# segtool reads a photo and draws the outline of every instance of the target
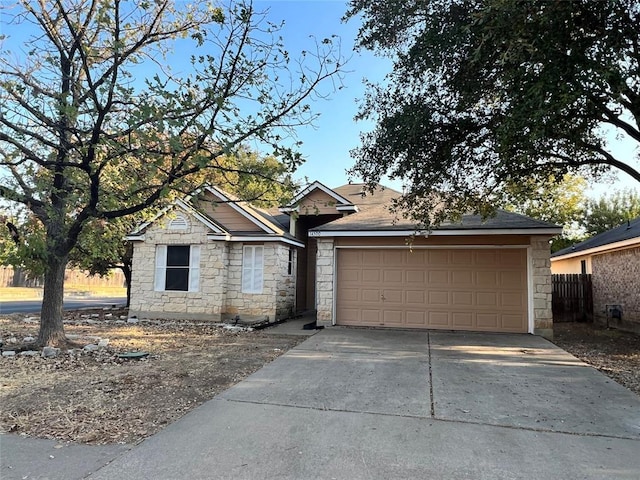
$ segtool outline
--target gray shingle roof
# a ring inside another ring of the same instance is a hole
[[[392,189],[381,186],[372,194],[368,193],[363,194],[363,184],[350,184],[333,189],[339,194],[358,206],[359,211],[315,228],[316,231],[376,231],[413,230],[417,227],[414,222],[393,214],[388,210],[393,199],[402,194]],[[558,225],[534,219],[516,213],[498,210],[495,216],[483,220],[480,215],[464,215],[460,221],[442,224],[433,230],[488,230],[511,229],[559,229]]]
[[[638,238],[640,244],[640,217],[637,218],[612,229],[602,233],[576,244],[558,251],[551,255],[552,258],[588,250],[594,248],[603,246],[634,238]]]

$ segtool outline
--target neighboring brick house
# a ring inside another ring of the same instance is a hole
[[[217,188],[207,187],[197,201],[180,201],[149,224],[143,225],[127,238],[135,242],[130,314],[141,316],[196,318],[215,320],[232,318],[278,320],[300,311],[316,311],[320,326],[342,325],[533,333],[552,336],[549,239],[562,231],[560,227],[504,211],[483,222],[478,216],[467,215],[458,223],[450,223],[429,231],[417,231],[414,225],[393,215],[388,208],[398,192],[381,186],[373,193],[364,193],[363,185],[349,184],[331,190],[317,181],[300,192],[289,205],[267,212],[236,201]]]
[[[640,333],[640,217],[615,228],[590,238],[582,242],[554,253],[551,258],[552,273],[586,273],[592,275],[594,316],[598,322],[614,327]]]

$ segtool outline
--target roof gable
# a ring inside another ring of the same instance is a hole
[[[281,212],[290,212],[295,211],[302,215],[334,214],[338,212],[353,212],[357,211],[357,207],[351,202],[338,193],[319,182],[315,181],[299,192],[288,205],[280,208]]]
[[[176,200],[173,204],[166,207],[156,214],[150,221],[142,223],[135,228],[126,238],[131,239],[143,235],[147,228],[157,222],[162,218],[170,215],[171,211],[178,209],[181,210],[207,227],[212,233],[219,234],[225,234],[229,233],[223,227],[213,220],[204,215],[189,204],[182,200]]]
[[[288,233],[288,227],[278,220],[278,212],[271,213],[253,206],[230,195],[215,186],[205,186],[186,199],[179,199],[160,211],[154,218],[137,226],[131,233],[126,236],[126,240],[144,240],[144,232],[152,225],[168,214],[174,209],[178,208],[184,211],[208,228],[212,239],[236,240],[254,238],[264,240],[271,240],[275,239],[300,246],[305,246]]]
[[[249,231],[259,231],[270,234],[282,234],[286,231],[279,225],[267,214],[243,201],[237,199],[218,188],[211,186],[206,186],[205,191],[214,197],[215,208],[211,208],[210,216],[215,219],[219,216],[225,218],[228,223],[233,224],[235,231],[247,227]],[[219,207],[221,211],[216,213]],[[221,219],[221,224],[225,224]]]

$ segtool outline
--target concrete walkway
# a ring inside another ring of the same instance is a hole
[[[321,331],[232,388],[188,414],[158,434],[126,452],[113,454],[113,461],[87,477],[69,475],[25,478],[152,479],[256,479],[279,478],[302,479],[484,479],[590,479],[637,478],[640,471],[640,398],[541,338],[527,335],[501,335],[347,329],[335,328]],[[15,477],[7,477],[4,466],[0,478],[24,478],[14,468]]]

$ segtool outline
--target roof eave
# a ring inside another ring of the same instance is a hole
[[[633,238],[585,249],[576,251],[553,257],[551,257],[551,262],[555,261],[568,259],[576,257],[591,255],[636,246],[640,246],[640,237],[633,237]]]
[[[461,236],[484,235],[556,235],[562,232],[562,228],[532,228],[510,229],[467,229],[429,230],[309,230],[309,236],[314,237],[394,237],[399,236],[403,237],[410,236]]]

